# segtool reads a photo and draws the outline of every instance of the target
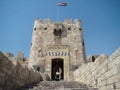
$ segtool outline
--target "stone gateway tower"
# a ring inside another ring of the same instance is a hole
[[[33,68],[34,70],[39,71],[42,73],[46,72],[51,79],[51,80],[55,80],[56,72],[59,72],[60,74],[60,79],[67,80],[69,80],[71,75],[71,72],[77,69],[81,64],[86,62],[85,56],[84,41],[82,32],[82,28],[81,23],[79,19],[75,19],[73,22],[71,19],[68,19],[63,22],[51,22],[51,20],[50,19],[46,19],[43,21],[39,20],[41,19],[37,19],[34,21],[34,25],[32,39],[30,54],[29,67]]]

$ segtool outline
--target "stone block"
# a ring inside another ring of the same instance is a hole
[[[120,63],[120,57],[118,57],[113,60],[114,61],[108,62],[108,69],[110,69],[114,67],[116,65]]]
[[[106,86],[106,90],[114,90],[113,84],[110,84]]]
[[[120,73],[120,63],[118,64],[117,65],[117,72]],[[119,59],[119,61],[120,61],[120,60]]]
[[[98,90],[106,90],[106,86],[101,86],[103,87],[98,87]]]
[[[115,89],[120,89],[120,82],[116,82],[118,83],[115,83]]]
[[[107,83],[108,85],[114,83],[115,83],[116,79],[116,78],[117,77],[113,76],[107,79]]]
[[[117,74],[118,72],[117,66],[115,66],[112,68],[107,72],[106,73],[106,78],[112,77],[113,76]]]
[[[108,65],[108,70],[109,70],[114,67],[115,63],[116,62],[109,62]]]
[[[116,90],[120,90],[120,89],[114,89]]]
[[[119,73],[114,76],[115,80],[113,81],[118,82],[120,82],[120,73]]]
[[[88,90],[98,90],[98,88],[88,88]]]
[[[116,63],[114,64],[119,64],[120,62],[120,57],[117,57],[115,61]]]

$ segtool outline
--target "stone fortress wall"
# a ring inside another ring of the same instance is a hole
[[[24,65],[22,61],[26,60],[25,59],[25,57],[23,60],[23,53],[19,53],[17,58],[15,58],[14,59],[13,54],[9,53],[2,54],[4,53],[0,52],[0,90],[16,90],[18,88],[27,84],[33,83],[39,81],[43,80],[42,79],[42,77],[41,77],[40,73],[34,71],[29,69],[28,68],[25,63]]]
[[[120,90],[120,47],[119,49],[115,51],[112,55],[108,57],[105,55],[101,55],[99,56],[92,62],[87,63],[81,66],[75,71],[73,77],[74,75],[74,81],[86,83],[87,85],[95,87],[98,87],[98,90]]]
[[[84,64],[77,69],[77,70],[73,72],[73,76],[71,72],[71,77],[74,77],[70,80],[84,83],[92,87],[97,87],[98,89],[99,90],[120,90],[120,48],[114,52],[111,56],[107,57],[107,56],[103,54],[99,56],[95,56],[95,60],[91,59],[93,58],[91,56],[88,60],[90,61],[88,63]],[[48,76],[47,78],[43,77],[44,75],[41,77],[40,73],[36,72],[27,68],[25,64],[22,64],[22,62],[15,59],[11,53],[3,54],[1,51],[0,54],[0,86],[0,90],[16,90],[16,88],[18,88],[26,84],[38,81],[42,81],[44,79],[42,78],[49,80]],[[18,54],[21,55],[23,54]],[[21,60],[23,60],[22,58]]]

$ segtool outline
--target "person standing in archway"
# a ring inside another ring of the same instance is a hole
[[[62,70],[59,66],[56,72],[55,78],[58,82],[61,78]]]

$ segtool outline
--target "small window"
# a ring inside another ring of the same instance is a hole
[[[36,28],[34,28],[34,31],[36,31]]]
[[[82,44],[84,47],[84,42]]]
[[[71,30],[71,28],[68,28],[68,30]]]
[[[43,28],[46,30],[47,30],[47,28]]]
[[[95,62],[95,58],[96,57],[92,56],[92,62]]]
[[[79,28],[80,31],[83,29]]]

